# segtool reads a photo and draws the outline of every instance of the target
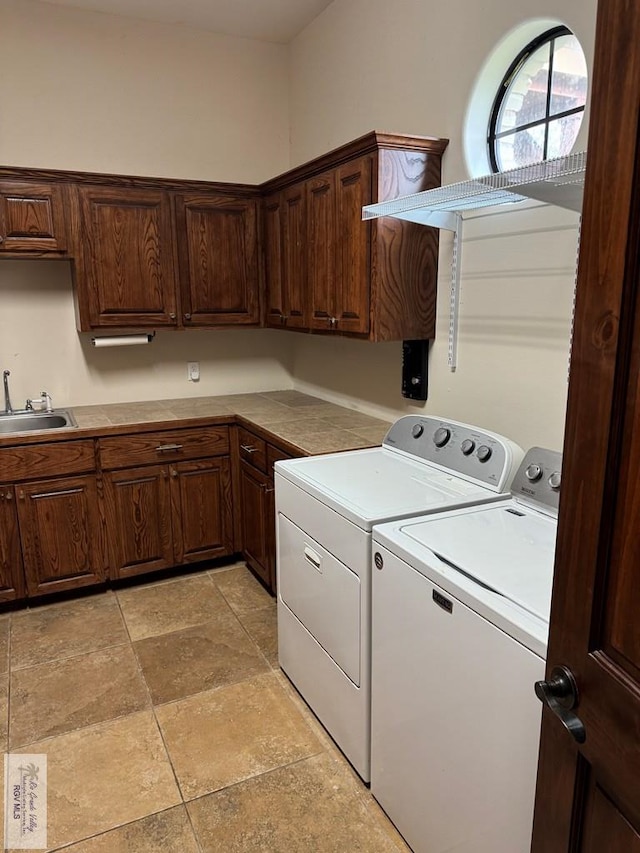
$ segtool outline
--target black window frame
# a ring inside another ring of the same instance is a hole
[[[493,173],[500,173],[496,151],[496,143],[502,138],[533,127],[544,126],[543,159],[547,159],[548,148],[549,126],[552,121],[585,111],[586,104],[578,107],[550,115],[551,85],[555,52],[555,43],[558,38],[569,35],[575,35],[569,28],[563,25],[559,25],[548,30],[536,37],[523,48],[510,65],[501,82],[494,100],[490,115],[487,138],[487,143],[490,166]],[[501,109],[508,92],[512,80],[527,60],[545,44],[549,44],[549,78],[547,92],[545,114],[541,119],[516,126],[500,133],[495,132]]]

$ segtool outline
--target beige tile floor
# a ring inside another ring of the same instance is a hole
[[[276,604],[242,563],[227,567],[16,612],[0,617],[0,739],[6,751],[48,754],[48,849],[80,853],[248,853],[390,853],[409,850],[277,665]]]

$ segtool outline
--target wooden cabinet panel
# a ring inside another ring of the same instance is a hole
[[[229,458],[216,458],[204,461],[179,463],[170,467],[173,516],[175,527],[175,563],[182,563],[214,558],[233,553],[233,521],[230,466]]]
[[[172,218],[169,193],[158,190],[80,186],[78,191],[82,228],[82,243],[76,265],[76,285],[78,292],[80,326],[82,330],[119,327],[172,326],[176,325],[176,283]]]
[[[265,269],[267,288],[266,325],[279,327],[285,323],[285,312],[283,258],[282,214],[283,202],[281,193],[277,193],[266,198],[264,205],[264,227],[265,237],[264,241]]]
[[[14,491],[12,487],[0,488],[0,601],[19,599],[24,597],[25,591],[24,576],[19,534],[17,512]]]
[[[2,180],[0,184],[0,253],[16,253],[20,254],[65,253],[67,249],[67,242],[64,203],[66,189],[62,185]]]
[[[104,438],[99,439],[99,452],[102,469],[124,468],[149,463],[161,463],[229,454],[229,428],[225,426],[217,427],[159,431]]]
[[[25,445],[0,449],[0,482],[12,482],[31,479],[41,479],[45,477],[89,472],[95,469],[94,443],[90,439],[66,442],[43,444]]]
[[[266,510],[266,490],[269,486],[269,478],[245,463],[241,463],[240,470],[240,490],[241,498],[243,553],[247,562],[269,588],[273,586],[267,550],[268,537],[267,526],[268,522]]]
[[[250,199],[238,199],[217,195],[178,195],[176,199],[176,208],[182,302],[182,318],[185,326],[196,325],[212,326],[257,324],[260,320],[259,278],[257,231],[257,202]]]
[[[112,577],[126,577],[174,565],[173,542],[171,518],[171,502],[168,467],[150,465],[139,468],[105,474],[105,491],[106,515]]]
[[[283,263],[282,273],[285,323],[287,328],[308,328],[306,289],[306,263],[305,259],[306,243],[306,202],[305,185],[301,184],[290,188],[283,192],[282,215]]]
[[[336,232],[336,176],[334,172],[328,172],[307,182],[308,265],[307,270],[308,291],[310,304],[310,327],[325,330],[332,328],[335,308]]]
[[[267,444],[263,439],[242,427],[238,427],[239,449],[240,459],[249,463],[259,470],[266,473],[267,469]]]
[[[105,565],[104,540],[99,512],[96,479],[93,475],[63,478],[17,486],[19,525],[28,595],[38,595],[97,583],[104,578]]]
[[[362,206],[372,201],[371,183],[372,157],[364,157],[338,168],[336,176],[337,195],[335,221],[340,231],[337,248],[334,315],[338,332],[367,333],[369,329],[369,299],[371,283],[371,225],[362,221]]]

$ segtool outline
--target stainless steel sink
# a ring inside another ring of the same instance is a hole
[[[71,412],[67,410],[55,410],[50,412],[21,411],[0,415],[0,435],[43,430],[51,430],[78,426]]]

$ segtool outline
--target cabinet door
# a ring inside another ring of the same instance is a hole
[[[171,208],[168,194],[162,191],[121,188],[79,187],[78,192],[82,218],[82,251],[76,267],[76,275],[81,329],[124,327],[172,326],[176,324],[176,283]]]
[[[283,213],[283,198],[281,193],[277,193],[265,199],[264,208],[265,259],[266,288],[267,294],[266,325],[279,327],[285,323],[285,314],[282,223]]]
[[[336,175],[333,171],[307,181],[308,287],[310,306],[310,327],[320,329],[332,329],[335,324],[335,267],[336,245]]]
[[[168,567],[174,565],[169,475],[167,466],[148,465],[143,467],[108,473],[105,477],[106,516],[112,578],[125,577]]]
[[[23,598],[25,593],[23,568],[19,536],[18,521],[13,487],[0,487],[0,601],[10,600]]]
[[[254,570],[267,586],[271,587],[271,579],[270,564],[268,556],[268,537],[266,503],[267,496],[266,491],[269,486],[270,478],[245,463],[240,464],[240,487],[243,553],[248,565]]]
[[[94,475],[82,475],[16,486],[19,525],[28,594],[34,596],[94,584],[104,579],[105,567],[104,540],[98,506],[96,479]]]
[[[337,263],[335,280],[337,329],[343,332],[368,333],[369,325],[371,266],[371,224],[362,221],[362,206],[371,202],[372,182],[372,157],[362,157],[336,169],[337,190],[336,221],[339,225],[339,238],[337,242]]]
[[[218,457],[201,461],[177,463],[170,466],[172,503],[175,534],[175,562],[179,564],[214,558],[233,553],[233,521],[230,466],[229,457]]]
[[[35,253],[64,253],[67,247],[63,195],[63,186],[4,180],[0,182],[0,252]]]
[[[306,304],[306,207],[305,184],[300,184],[283,191],[282,224],[283,248],[283,280],[285,321],[288,328],[308,328],[308,322]]]
[[[177,196],[176,201],[183,321],[185,326],[209,326],[257,324],[260,320],[260,311],[257,236],[257,203],[250,199],[236,199],[215,195]]]

